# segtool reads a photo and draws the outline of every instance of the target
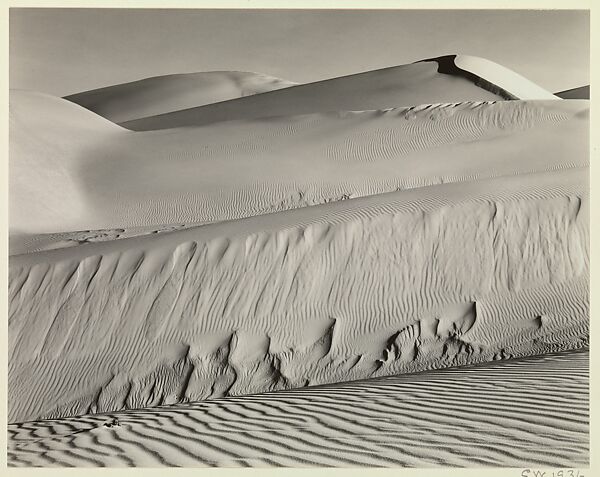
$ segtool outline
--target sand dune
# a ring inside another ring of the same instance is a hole
[[[83,93],[64,99],[23,91],[10,92],[10,250],[8,304],[8,401],[10,465],[371,466],[505,465],[576,466],[587,465],[587,347],[589,343],[589,100],[560,100],[517,74],[486,60],[455,55],[303,85],[253,74],[224,72],[160,77]]]
[[[318,466],[435,467],[439,466],[584,467],[589,466],[588,393],[588,352],[583,350],[444,370],[235,398],[219,399],[186,405],[158,407],[110,414],[15,424],[8,427],[8,465],[13,466],[193,466],[213,467]]]
[[[151,116],[257,94],[292,86],[296,83],[257,73],[230,71],[215,71],[159,76],[84,92],[64,97],[66,99],[84,107],[116,123],[124,122]]]
[[[27,100],[31,111],[11,119],[11,247],[11,254],[80,243],[88,238],[155,232],[171,226],[191,225],[228,220],[362,196],[443,183],[587,165],[587,112],[590,105],[585,101],[549,101],[467,102],[361,112],[339,112],[222,123],[209,126],[132,134],[116,126],[104,129],[106,121],[64,100],[36,96]],[[28,119],[47,107],[46,103],[63,105],[52,117]],[[23,93],[13,98],[14,110],[22,109]]]
[[[491,101],[505,99],[559,99],[514,72],[481,58],[452,55],[409,64],[301,85],[255,96],[124,122],[123,127],[138,131],[210,124],[222,121],[314,113],[343,110],[364,111],[425,104],[471,101]]]
[[[85,199],[86,191],[81,189],[81,185],[74,171],[85,168],[91,161],[87,154],[89,150],[111,141],[113,136],[127,131],[87,110],[62,99],[36,92],[12,90],[10,95],[9,116],[9,150],[10,154],[9,171],[9,226],[12,232],[31,229],[33,223],[36,230],[77,230],[82,216],[86,214]]]
[[[257,392],[378,376],[576,347],[587,341],[588,316],[589,230],[586,167],[439,185],[304,208],[189,229],[16,256],[10,260],[9,321],[9,422],[13,422]]]
[[[454,64],[456,68],[474,78],[473,81],[481,86],[491,90],[498,88],[504,96],[513,99],[529,99],[550,100],[559,98],[526,78],[518,74],[503,66],[483,58],[476,57],[465,55],[457,55],[454,59]]]

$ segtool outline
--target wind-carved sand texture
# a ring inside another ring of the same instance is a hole
[[[483,103],[456,103],[397,108],[384,111],[344,112],[222,123],[211,126],[139,133],[130,133],[63,100],[17,92],[11,112],[11,210],[14,232],[22,234],[11,242],[11,254],[40,250],[46,237],[55,239],[45,248],[54,248],[72,237],[76,245],[81,234],[74,237],[56,235],[66,231],[95,231],[100,234],[122,229],[124,235],[133,228],[159,231],[165,224],[184,225],[222,221],[381,193],[452,182],[462,182],[499,176],[587,166],[587,101],[510,101]],[[63,112],[64,124],[53,118]]]
[[[421,373],[257,395],[212,400],[196,403],[9,425],[8,463],[12,466],[178,466],[231,467],[281,466],[296,467],[327,466],[419,467],[478,466],[533,467],[588,467],[588,353],[574,351]]]
[[[254,95],[166,113],[187,97],[200,102],[237,91],[218,87],[218,78],[238,78],[238,73],[159,78],[90,92],[63,99],[25,91],[10,92],[10,210],[8,419],[11,424],[218,399],[206,410],[224,417],[220,407],[253,402],[245,395],[309,387],[275,399],[319,399],[331,391],[336,408],[363,399],[378,403],[379,381],[367,381],[363,390],[344,382],[441,369],[424,377],[451,384],[463,374],[460,366],[562,351],[563,357],[522,361],[525,377],[531,364],[534,392],[545,409],[565,400],[545,393],[556,362],[582,364],[589,339],[589,269],[588,100],[562,100],[498,65],[471,57],[452,56],[305,85],[283,87],[281,81],[251,75]],[[514,403],[522,402],[495,380],[485,388],[508,421],[484,419],[486,425],[511,427],[499,437],[505,450],[449,450],[437,460],[427,449],[408,451],[399,433],[377,458],[372,452],[379,442],[365,440],[368,450],[353,452],[357,445],[344,444],[336,456],[322,449],[307,463],[284,440],[263,441],[256,449],[280,449],[272,455],[239,453],[248,443],[231,436],[221,452],[214,443],[195,456],[169,429],[167,439],[156,438],[171,451],[153,451],[152,435],[126,461],[133,464],[194,465],[344,465],[351,462],[367,465],[523,465],[528,462],[551,465],[579,465],[585,458],[585,424],[578,412],[585,399],[581,372],[569,394],[574,414],[538,416],[531,401],[519,408],[533,427],[517,427]],[[104,422],[100,416],[48,423],[49,438],[59,447],[32,442],[27,432],[47,432],[35,425],[11,426],[11,464],[123,465],[122,452],[90,460],[78,451],[66,454],[60,434],[63,425],[87,440],[89,423]],[[162,409],[116,414],[136,436],[163,419],[190,431],[200,419]],[[452,384],[443,397],[464,426],[475,429],[482,418],[473,408],[471,425],[461,403],[476,384],[467,379],[463,390]],[[437,408],[413,433],[447,435],[454,427]],[[552,424],[561,429],[556,440],[546,436],[537,461],[519,444]],[[410,427],[418,413],[405,395],[389,402],[394,418]],[[422,381],[415,375],[384,381],[399,391]],[[385,425],[367,412],[363,424],[343,419],[339,426]],[[118,438],[118,426],[101,427],[103,443]],[[256,413],[268,413],[270,397],[258,399]],[[428,404],[438,396],[430,386],[419,391]],[[354,397],[335,399],[337,386]],[[260,93],[258,86],[276,90]]]
[[[77,247],[11,257],[9,301],[10,322],[9,417],[10,422],[169,403],[362,378],[491,359],[502,354],[511,355],[578,347],[587,341],[589,236],[585,169],[577,168],[541,173],[510,176],[396,192],[150,236],[95,243]]]

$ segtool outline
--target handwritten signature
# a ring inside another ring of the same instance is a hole
[[[577,469],[570,469],[546,470],[524,469],[521,473],[521,477],[585,477],[581,471]]]

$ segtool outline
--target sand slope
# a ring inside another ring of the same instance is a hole
[[[9,150],[10,154],[9,173],[9,225],[11,232],[31,229],[42,230],[77,230],[82,216],[86,213],[85,200],[86,190],[82,189],[77,172],[91,162],[87,152],[111,141],[113,136],[127,131],[87,110],[62,99],[36,92],[11,90],[9,112]]]
[[[9,284],[9,422],[105,411],[348,380],[577,347],[587,342],[589,250],[587,168],[572,168],[550,172],[507,176],[492,179],[439,185],[294,210],[184,230],[11,257]]]
[[[64,97],[66,99],[82,106],[114,122],[118,123],[208,104],[262,93],[295,85],[296,83],[257,73],[230,71],[215,71],[159,76],[84,92]]]
[[[511,99],[537,99],[544,100],[559,99],[559,98],[526,78],[507,68],[484,58],[476,57],[465,55],[457,55],[454,59],[454,65],[459,71],[455,73],[464,75],[473,78],[474,83],[493,91],[497,88],[502,95]],[[444,60],[437,60],[449,63],[449,59],[445,58]]]
[[[301,85],[255,96],[124,122],[122,126],[134,130],[149,130],[209,124],[222,121],[345,110],[373,110],[422,104],[474,101],[488,101],[504,99],[559,99],[553,95],[506,68],[484,59],[461,55],[452,55],[409,64]]]
[[[446,465],[507,464],[572,465],[586,462],[585,353],[542,358],[472,372],[452,367],[585,348],[589,341],[589,100],[561,100],[500,66],[473,57],[451,56],[164,113],[168,109],[230,92],[223,77],[190,76],[156,79],[79,96],[80,101],[115,121],[152,112],[151,116],[121,123],[138,131],[122,127],[72,101],[25,92],[10,96],[10,184],[11,248],[8,302],[8,420],[12,423],[81,415],[85,418],[10,426],[12,464],[295,465]],[[440,373],[345,385],[339,383],[444,368]],[[138,409],[157,408],[121,414],[116,427],[88,415]],[[294,389],[279,395],[241,397],[258,393]],[[515,391],[526,382],[530,385],[526,397]]]
[[[10,466],[186,466],[251,467],[278,466],[371,466],[394,467],[480,466],[576,468],[589,466],[588,389],[588,351],[580,351],[498,362],[482,365],[266,394],[213,400],[194,404],[8,425],[8,462]]]
[[[135,227],[139,233],[150,233],[168,227],[227,220],[368,195],[435,184],[587,165],[588,101],[529,101],[453,103],[361,112],[339,112],[230,122],[201,127],[134,133],[115,127],[97,134],[82,134],[79,115],[87,114],[91,126],[104,120],[64,100],[34,97],[28,116],[11,119],[11,225],[12,232],[33,235],[83,231],[91,233],[31,238],[12,236],[11,254],[84,242],[86,237],[127,235]],[[61,112],[30,124],[26,118],[47,107],[46,102],[62,104]],[[44,157],[46,141],[59,146],[60,166]],[[23,97],[12,98],[16,109]]]

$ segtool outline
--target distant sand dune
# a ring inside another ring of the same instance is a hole
[[[157,115],[121,123],[126,128],[138,131],[204,125],[223,121],[293,115],[344,110],[362,111],[436,103],[452,103],[468,101],[490,101],[507,99],[540,100],[560,99],[521,76],[499,65],[484,59],[462,55],[452,55],[414,63],[356,74],[287,88],[255,96]]]
[[[482,87],[493,90],[497,87],[500,93],[513,99],[530,99],[546,100],[559,99],[558,97],[527,79],[503,66],[483,58],[476,57],[465,55],[457,55],[454,59],[455,66],[460,70],[476,77],[474,81]]]
[[[230,71],[214,71],[160,76],[107,87],[66,96],[65,98],[90,110],[116,123],[134,120],[146,117],[252,95],[292,86],[296,83],[257,73]]]
[[[557,96],[564,99],[590,99],[590,86],[589,85],[575,88],[556,93]]]
[[[589,466],[588,381],[588,352],[583,350],[444,370],[241,397],[91,416],[15,424],[8,427],[8,466],[186,466],[219,467],[312,466],[435,467],[439,466],[584,467]]]

